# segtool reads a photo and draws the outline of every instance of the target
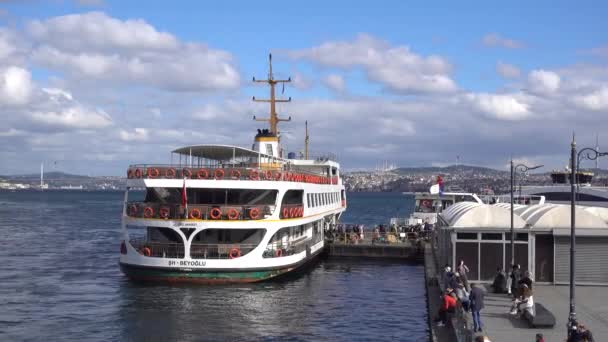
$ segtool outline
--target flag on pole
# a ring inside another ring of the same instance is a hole
[[[431,194],[439,194],[440,196],[443,195],[444,187],[443,180],[441,176],[437,176],[437,180],[435,185],[431,186],[430,191]]]
[[[184,178],[182,192],[181,203],[182,207],[185,207],[185,215],[187,219],[188,211],[187,202],[186,183],[186,178]]]

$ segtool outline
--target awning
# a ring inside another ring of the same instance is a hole
[[[226,145],[195,145],[193,146],[188,146],[179,148],[171,152],[188,156],[223,161],[230,160],[234,158],[258,158],[258,157],[278,160],[283,162],[283,158],[278,158],[249,149],[236,146]]]

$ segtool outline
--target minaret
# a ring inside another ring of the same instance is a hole
[[[40,174],[40,189],[42,190],[44,188],[43,173],[43,163],[41,163]]]
[[[596,149],[595,147],[596,152],[599,152],[599,135],[600,134],[596,133]],[[599,169],[599,158],[596,158],[595,162],[595,166],[596,170]]]

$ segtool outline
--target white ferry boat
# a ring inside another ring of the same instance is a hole
[[[293,152],[285,157],[280,142],[280,135],[276,125],[281,121],[290,121],[277,117],[275,103],[291,101],[275,99],[275,85],[291,81],[273,79],[271,57],[268,79],[253,81],[267,83],[270,87],[270,98],[262,101],[270,103],[270,118],[256,120],[269,122],[270,129],[258,130],[251,149],[228,145],[196,145],[182,147],[172,151],[171,163],[166,165],[131,165],[128,170],[128,178],[122,217],[123,240],[121,245],[120,264],[122,270],[131,280],[212,283],[237,283],[262,281],[294,271],[309,263],[322,252],[324,245],[324,231],[338,221],[347,206],[339,163],[328,157],[308,158],[308,132],[304,157],[298,160]],[[133,189],[144,189],[146,194]]]

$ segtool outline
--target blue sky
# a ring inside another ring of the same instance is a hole
[[[6,89],[0,141],[5,140],[0,155],[11,163],[0,167],[0,173],[19,173],[39,163],[39,159],[58,160],[75,172],[90,174],[122,174],[129,162],[160,161],[156,152],[191,143],[220,142],[223,138],[247,147],[255,125],[248,118],[265,109],[248,104],[251,95],[264,96],[264,89],[250,85],[251,76],[264,77],[268,51],[274,52],[277,76],[292,76],[300,82],[285,90],[295,103],[280,107],[298,120],[284,126],[288,148],[300,149],[301,121],[308,119],[315,123],[317,148],[338,152],[346,169],[371,168],[387,160],[402,166],[443,165],[459,154],[464,162],[502,168],[510,156],[557,167],[565,164],[569,132],[578,131],[583,145],[595,141],[595,133],[605,131],[608,106],[608,25],[605,19],[608,5],[550,1],[489,3],[479,1],[462,3],[317,1],[297,2],[180,2],[179,6],[167,2],[77,1],[54,1],[2,2],[0,29],[14,53],[0,58],[0,75],[9,75],[26,88]],[[88,152],[86,158],[78,157],[73,142],[82,141]],[[70,95],[59,100],[47,89],[59,89]],[[367,139],[351,134],[364,128]],[[194,119],[197,129],[183,126]],[[410,151],[431,148],[422,154]],[[148,41],[137,42],[143,33]],[[141,146],[124,149],[137,142]]]

